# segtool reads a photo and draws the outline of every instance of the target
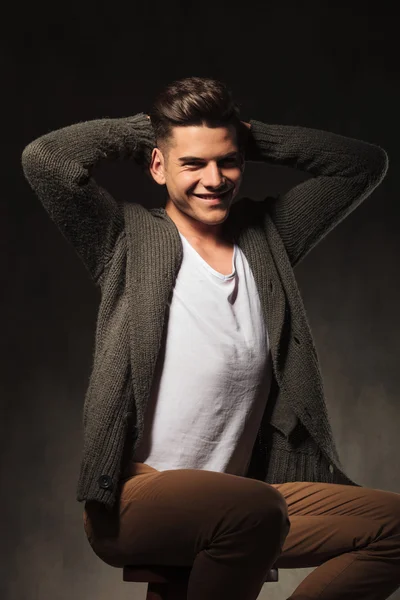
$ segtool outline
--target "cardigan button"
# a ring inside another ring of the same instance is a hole
[[[334,468],[332,464],[329,465],[329,470],[332,475],[334,471]]]
[[[112,490],[113,486],[112,478],[110,476],[106,475],[101,475],[98,480],[98,484],[101,489],[110,490]]]

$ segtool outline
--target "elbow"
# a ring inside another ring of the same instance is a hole
[[[372,178],[375,185],[380,184],[385,177],[387,173],[389,166],[389,160],[388,155],[384,149],[376,145],[376,154],[374,168],[372,171]]]
[[[50,174],[54,175],[55,170],[54,166],[55,160],[54,151],[48,141],[42,138],[38,138],[27,145],[24,149],[21,156],[21,160],[23,172],[27,180],[33,188],[38,180]]]
[[[36,170],[40,162],[40,158],[42,153],[39,140],[34,140],[25,147],[22,153],[21,159],[22,167],[25,176],[29,182],[30,174]]]

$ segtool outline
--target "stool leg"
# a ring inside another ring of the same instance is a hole
[[[183,582],[184,583],[149,583],[147,593],[146,600],[187,600],[187,590],[188,584]]]

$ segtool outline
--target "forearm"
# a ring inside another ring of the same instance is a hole
[[[132,158],[140,162],[154,145],[152,126],[144,113],[121,119],[103,119],[80,123],[46,134],[34,141],[25,148],[22,157],[22,163],[25,176],[51,218],[75,249],[87,267],[93,278],[97,282],[114,250],[115,244],[124,227],[123,212],[112,196],[95,181],[91,174],[94,167],[103,159]]]
[[[245,159],[252,161],[264,161],[271,164],[297,168],[311,175],[307,180],[299,184],[274,200],[267,197],[266,210],[272,219],[285,246],[290,262],[294,267],[330,231],[368,197],[384,178],[388,168],[388,158],[386,152],[378,146],[362,141],[323,131],[295,126],[267,125],[252,119],[246,148]]]
[[[362,175],[373,178],[380,178],[387,167],[387,155],[383,149],[372,144],[325,131],[297,126],[269,125],[256,120],[250,120],[251,127],[246,150],[246,160],[255,161],[264,161],[271,164],[292,167],[308,173],[313,176],[356,178]]]
[[[33,188],[41,187],[47,178],[57,176],[67,188],[83,184],[89,177],[93,168],[101,161],[105,159],[113,159],[132,158],[140,162],[143,155],[145,148],[149,149],[155,143],[151,124],[142,112],[132,117],[113,119],[101,119],[79,123],[48,133],[30,143],[25,149],[22,155],[22,164],[25,175]]]

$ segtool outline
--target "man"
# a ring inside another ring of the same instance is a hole
[[[255,600],[272,565],[283,568],[320,566],[302,582],[290,598],[363,598],[371,600],[385,599],[400,586],[400,494],[364,488],[347,477],[337,453],[327,413],[317,356],[292,269],[317,243],[379,185],[387,170],[387,154],[377,146],[326,132],[297,127],[240,122],[239,111],[224,83],[193,77],[172,83],[158,96],[149,115],[80,123],[45,135],[24,149],[23,164],[27,179],[58,226],[77,251],[101,292],[93,367],[84,407],[84,447],[77,499],[85,502],[85,530],[95,553],[110,565],[139,564],[192,565],[187,599]],[[133,158],[167,193],[166,207],[148,210],[136,203],[119,204],[93,180],[92,171],[102,158]],[[279,198],[256,202],[246,198],[233,204],[248,159],[304,169],[311,177]]]

